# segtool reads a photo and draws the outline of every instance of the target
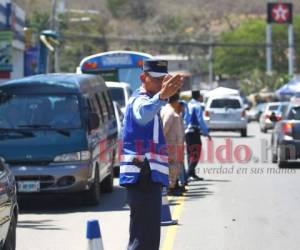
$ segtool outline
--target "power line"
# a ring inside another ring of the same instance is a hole
[[[90,39],[95,40],[100,43],[105,42],[121,42],[119,41],[130,43],[137,43],[145,45],[157,45],[172,46],[195,47],[207,48],[212,47],[237,47],[260,48],[265,48],[269,46],[276,48],[287,48],[287,44],[283,43],[275,43],[272,45],[265,43],[248,43],[250,42],[237,43],[211,42],[203,41],[205,42],[199,42],[187,41],[181,42],[169,40],[164,40],[154,39],[152,40],[143,38],[139,38],[119,37],[109,36],[101,37],[93,35],[82,35],[68,32],[62,35],[64,39],[80,39],[78,40],[86,39]],[[293,47],[296,48],[296,46]]]

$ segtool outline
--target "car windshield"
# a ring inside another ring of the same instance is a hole
[[[280,110],[282,113],[287,109],[288,105],[287,104],[283,104],[280,106]]]
[[[211,104],[211,108],[226,108],[237,109],[241,108],[241,104],[240,104],[239,100],[235,99],[216,99],[214,100],[213,100]]]
[[[288,114],[287,119],[290,120],[300,120],[300,106],[296,106],[298,107],[293,107]]]
[[[125,105],[125,99],[124,92],[123,88],[115,87],[111,87],[113,88],[109,88],[109,91],[111,95],[113,101],[115,101],[122,107],[126,106]]]
[[[0,97],[0,128],[10,129],[29,128],[67,129],[78,128],[82,126],[79,110],[79,103],[77,95],[20,95],[2,94]]]

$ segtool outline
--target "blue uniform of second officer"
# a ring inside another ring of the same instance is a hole
[[[120,168],[120,185],[125,186],[127,190],[127,199],[130,209],[130,234],[128,248],[130,250],[158,250],[160,242],[161,190],[161,186],[168,186],[168,161],[167,150],[160,117],[159,112],[161,107],[167,103],[166,99],[176,92],[181,87],[182,81],[181,76],[178,75],[173,77],[167,75],[167,61],[155,60],[146,60],[144,63],[144,71],[141,75],[142,84],[141,88],[134,92],[126,109],[124,121],[123,144]]]
[[[192,98],[189,102],[187,106],[187,112],[185,112],[184,119],[186,137],[186,141],[188,157],[188,172],[189,180],[202,180],[196,174],[195,170],[200,158],[202,146],[201,135],[208,136],[210,139],[208,128],[206,124],[203,119],[203,114],[200,101],[201,96],[199,91],[192,91]]]

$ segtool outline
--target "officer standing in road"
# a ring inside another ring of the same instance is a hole
[[[199,91],[192,91],[192,98],[188,104],[188,111],[189,115],[184,116],[185,121],[184,123],[186,127],[185,133],[186,135],[186,141],[188,157],[188,171],[189,181],[194,181],[201,180],[203,179],[196,175],[195,170],[200,158],[202,146],[201,135],[207,136],[210,140],[209,132],[206,124],[203,118],[203,113],[201,105],[201,96]]]
[[[182,78],[180,75],[170,76],[167,72],[167,61],[154,59],[144,60],[143,72],[140,77],[142,84],[141,88],[134,92],[129,101],[126,111],[124,121],[123,146],[120,167],[120,185],[125,186],[127,191],[127,199],[130,209],[130,234],[128,250],[158,250],[160,242],[161,192],[161,187],[169,185],[168,175],[169,171],[168,164],[167,149],[164,136],[159,112],[162,106],[166,104],[169,97],[176,93],[182,85]]]

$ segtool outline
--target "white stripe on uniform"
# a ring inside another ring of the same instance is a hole
[[[134,165],[121,165],[120,168],[120,173],[140,173],[140,171],[141,169]]]
[[[154,143],[159,143],[159,120],[158,115],[155,115],[154,119],[153,134],[153,139]]]
[[[156,163],[150,162],[150,166],[151,170],[156,170],[166,175],[169,175],[169,168],[163,165]]]

